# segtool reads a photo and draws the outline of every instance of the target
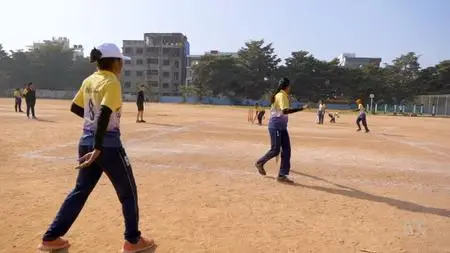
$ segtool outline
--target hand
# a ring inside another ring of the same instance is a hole
[[[100,156],[101,152],[100,150],[96,149],[94,151],[87,153],[78,159],[80,163],[75,169],[83,169],[88,167]]]

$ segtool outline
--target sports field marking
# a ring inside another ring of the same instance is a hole
[[[450,156],[448,153],[442,152],[441,153],[440,148],[444,148],[445,149],[446,147],[441,146],[434,143],[429,143],[421,141],[411,139],[409,136],[407,140],[406,140],[394,137],[391,136],[383,132],[382,133],[377,135],[389,141],[395,142],[406,145],[412,147],[421,149],[427,152],[432,154],[436,154],[445,157],[450,158]],[[434,147],[429,147],[432,146]]]
[[[21,156],[29,158],[34,158],[46,160],[67,160],[76,159],[76,156],[61,156],[43,155],[43,153],[51,152],[59,149],[78,145],[78,142],[69,142],[67,143],[54,146],[33,151],[23,153]],[[155,133],[151,134],[148,136],[143,138],[125,141],[124,146],[136,144],[137,143],[146,142],[157,137],[162,136],[176,132],[184,131],[188,129],[193,126],[185,126],[177,128],[168,128],[162,129]]]

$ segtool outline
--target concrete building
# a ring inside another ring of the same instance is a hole
[[[188,55],[187,57],[186,76],[185,85],[188,86],[192,85],[195,76],[194,73],[193,67],[198,63],[202,56],[212,55],[213,56],[228,56],[237,57],[238,55],[237,53],[233,52],[221,52],[217,50],[212,50],[208,52],[203,53],[205,54],[203,55]]]
[[[145,84],[150,91],[152,96],[156,97],[161,96],[180,95],[180,84],[185,83],[186,75],[187,56],[189,53],[189,44],[186,36],[180,33],[144,33],[144,40],[123,40],[123,47],[124,54],[131,57],[131,61],[125,63],[124,68],[124,72],[122,76],[123,87],[125,92],[136,92],[138,86]]]
[[[381,63],[382,58],[362,57],[356,57],[356,54],[352,53],[343,53],[338,57],[339,59],[339,66],[341,66],[347,68],[360,68],[367,65],[373,65],[379,67]]]
[[[84,49],[82,45],[73,45],[72,50],[73,48],[74,59],[79,58],[83,58],[84,56]]]
[[[145,50],[144,40],[123,40],[123,51],[124,55],[131,57],[131,61],[125,61],[123,69],[122,78],[123,92],[136,92],[139,85],[146,83],[146,79],[145,75],[147,67],[144,63],[144,48]]]

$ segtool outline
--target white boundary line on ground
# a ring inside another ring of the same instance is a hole
[[[409,146],[415,148],[421,149],[426,152],[433,154],[438,155],[445,157],[450,158],[450,155],[447,153],[439,151],[437,148],[441,146],[435,145],[437,149],[433,149],[425,145],[420,141],[411,140],[409,136],[408,135],[408,140],[404,140],[392,137],[385,135],[387,133],[383,131],[382,133],[377,135],[386,140]]]
[[[76,155],[72,156],[58,156],[44,155],[41,153],[50,152],[62,148],[64,148],[72,146],[77,145],[78,142],[69,142],[69,143],[53,146],[46,148],[42,148],[38,150],[23,153],[21,156],[29,158],[34,158],[48,160],[74,160],[77,158]],[[159,131],[146,137],[138,139],[133,139],[126,141],[124,145],[125,147],[130,144],[133,144],[147,141],[156,137],[163,136],[169,134],[186,130],[201,123],[199,122],[195,124],[190,126],[184,126],[173,128],[162,129]]]

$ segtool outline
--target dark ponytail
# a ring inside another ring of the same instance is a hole
[[[101,51],[95,48],[91,50],[90,55],[90,61],[91,63],[96,62],[97,64],[98,69],[103,70],[113,71],[113,66],[116,61],[120,61],[122,59],[118,58],[114,58],[106,57],[102,58],[102,54]]]
[[[97,50],[99,49],[93,48],[90,53],[90,61],[91,63],[96,62],[97,62],[101,59],[102,55],[101,51]]]
[[[275,101],[275,98],[276,94],[280,92],[281,90],[279,86],[274,92],[272,95],[270,101],[272,105]]]
[[[276,89],[272,95],[270,100],[272,105],[275,101],[275,98],[276,94],[277,94],[282,90],[286,89],[290,84],[290,80],[287,78],[283,78],[279,80],[277,89]]]

